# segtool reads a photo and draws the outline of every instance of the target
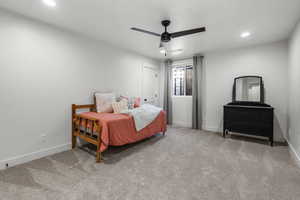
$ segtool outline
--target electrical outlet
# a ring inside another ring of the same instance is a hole
[[[46,142],[46,140],[47,134],[43,134],[41,135],[42,141],[42,142]]]

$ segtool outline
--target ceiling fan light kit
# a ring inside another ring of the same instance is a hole
[[[171,24],[171,21],[169,20],[163,20],[161,23],[164,28],[164,32],[161,34],[160,34],[142,29],[134,27],[131,28],[131,31],[132,30],[160,37],[160,44],[159,48],[160,52],[166,55],[166,49],[163,43],[167,43],[167,42],[171,41],[171,39],[184,36],[198,33],[207,31],[206,30],[206,28],[204,27],[187,30],[182,31],[178,32],[170,33],[167,31],[167,27]],[[182,53],[182,48],[181,51]]]
[[[178,55],[182,53],[183,51],[183,49],[175,49],[177,50],[173,50],[172,53],[174,55]]]

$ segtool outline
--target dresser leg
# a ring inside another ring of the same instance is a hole
[[[271,148],[272,146],[273,148],[273,142],[274,144],[273,139],[274,138],[270,138],[269,140]]]

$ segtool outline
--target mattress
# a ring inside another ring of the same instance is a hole
[[[166,114],[165,110],[160,112],[160,113],[154,121],[144,128],[138,132],[136,129],[134,120],[132,116],[125,114],[104,113],[88,112],[81,113],[80,116],[84,116],[91,117],[98,119],[100,124],[102,128],[101,131],[100,150],[102,152],[106,150],[109,145],[115,146],[119,146],[127,144],[136,142],[150,137],[158,133],[167,131]]]

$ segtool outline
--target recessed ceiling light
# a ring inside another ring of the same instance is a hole
[[[251,34],[250,32],[244,32],[242,33],[241,33],[240,37],[242,38],[246,38],[252,35]]]
[[[43,0],[44,4],[50,7],[56,7],[57,4],[56,3],[54,0]]]

